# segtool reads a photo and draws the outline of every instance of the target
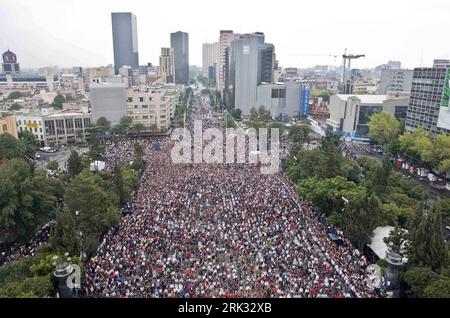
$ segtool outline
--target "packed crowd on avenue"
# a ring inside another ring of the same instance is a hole
[[[33,256],[37,253],[37,249],[42,245],[47,243],[50,235],[50,231],[51,227],[56,221],[51,221],[43,226],[30,241],[25,244],[21,246],[13,246],[4,251],[0,252],[0,266],[1,266],[11,261],[19,260],[23,257]]]
[[[267,175],[261,174],[258,164],[175,164],[171,162],[170,152],[174,142],[168,137],[145,139],[146,164],[139,190],[134,193],[134,213],[123,217],[118,230],[112,231],[105,236],[95,256],[86,262],[84,292],[88,297],[372,297],[376,295],[367,288],[365,270],[367,263],[364,257],[343,237],[344,244],[336,244],[327,236],[327,226],[320,222],[311,204],[301,199],[295,191],[295,186],[283,172]],[[219,126],[219,115],[210,108],[207,99],[196,96],[191,118],[186,127],[191,127],[193,119],[203,118],[203,128]],[[108,155],[108,161],[129,160],[133,152],[132,141],[119,141]]]

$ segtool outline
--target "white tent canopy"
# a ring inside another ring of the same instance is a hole
[[[382,227],[378,227],[373,231],[373,235],[371,239],[371,243],[369,246],[377,256],[380,260],[381,259],[385,260],[388,249],[388,245],[384,242],[384,238],[389,236],[389,233],[395,228],[391,226],[384,226]]]

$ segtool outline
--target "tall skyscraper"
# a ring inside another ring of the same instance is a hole
[[[268,84],[273,83],[273,76],[275,65],[275,49],[273,44],[264,43],[264,35],[261,31],[256,33],[239,35],[234,37],[231,43],[231,47],[225,50],[225,79],[224,100],[229,109],[240,108],[244,115],[248,115],[252,107],[258,108],[257,101],[257,87],[263,83]]]
[[[203,62],[202,66],[203,70],[203,73],[207,74],[208,72],[209,67],[215,66],[216,63],[217,65],[219,49],[219,44],[220,43],[217,42],[213,43],[204,43],[202,47],[203,49]]]
[[[227,49],[229,49],[234,38],[234,34],[232,30],[220,30],[219,45],[218,59],[216,67],[216,83],[217,89],[221,92],[223,92],[225,88],[226,73],[227,71],[225,65],[228,58],[227,55]]]
[[[171,47],[174,52],[175,78],[175,83],[180,84],[189,85],[189,38],[188,33],[179,31],[171,34]]]
[[[112,22],[113,45],[114,53],[114,62],[115,74],[119,74],[119,67],[127,65],[137,69],[139,66],[137,32],[137,27],[136,16],[129,12],[111,12]]]
[[[259,65],[260,47],[260,36],[256,36],[252,34],[245,34],[232,41],[230,56],[230,85],[226,89],[231,95],[230,99],[231,103],[230,108],[240,108],[243,115],[248,115],[252,107],[257,107],[256,103],[257,99],[257,87],[259,79],[260,69]]]
[[[174,65],[174,50],[171,48],[161,48],[161,53],[159,63],[159,70],[160,74],[159,74],[162,79],[164,83],[174,83],[175,66]]]
[[[450,65],[443,63],[435,63],[435,67],[429,68],[418,68],[414,69],[410,101],[408,108],[405,126],[405,130],[412,131],[419,127],[423,128],[428,131],[431,131],[433,135],[440,133],[450,133],[450,110],[449,106],[450,92]]]

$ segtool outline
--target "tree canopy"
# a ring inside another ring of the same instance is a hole
[[[63,105],[66,101],[66,98],[62,95],[58,94],[54,99],[52,105],[55,109],[62,109]]]
[[[375,141],[381,145],[386,145],[391,143],[399,137],[400,131],[400,123],[395,117],[390,114],[386,112],[382,112],[371,115],[369,119],[369,132],[368,134],[369,138]]]
[[[103,182],[100,177],[94,175],[88,171],[84,171],[71,181],[66,190],[66,193],[64,197],[66,206],[64,212],[59,216],[57,224],[52,233],[52,245],[63,251],[68,251],[73,255],[77,255],[80,242],[80,236],[79,231],[82,231],[82,248],[87,255],[92,255],[97,249],[101,235],[107,232],[113,225],[118,224],[120,217],[117,205],[117,198],[113,192],[102,187]]]
[[[18,91],[14,91],[12,92],[8,95],[7,99],[11,100],[18,99],[21,97],[22,97],[22,93]]]
[[[0,180],[2,180],[0,188],[0,240],[4,242],[10,242],[21,241],[27,239],[41,226],[48,222],[51,218],[55,216],[57,209],[56,203],[58,198],[62,196],[63,186],[58,180],[52,178],[48,178],[44,170],[37,170],[33,173],[28,163],[20,159],[13,159],[0,165]]]

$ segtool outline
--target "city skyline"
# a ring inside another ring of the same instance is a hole
[[[275,45],[278,60],[283,67],[305,67],[317,65],[341,65],[341,56],[346,47],[351,54],[366,54],[366,58],[355,61],[354,68],[371,68],[391,60],[400,60],[403,67],[431,66],[433,58],[450,58],[450,50],[439,37],[440,31],[447,29],[449,24],[446,14],[450,8],[450,4],[443,0],[433,0],[426,3],[415,1],[378,2],[371,7],[361,6],[360,1],[349,0],[344,4],[333,1],[324,1],[313,3],[301,3],[286,0],[276,3],[277,12],[270,1],[230,1],[217,12],[218,5],[202,0],[187,3],[176,0],[163,3],[146,3],[142,1],[129,1],[122,3],[117,1],[99,2],[40,1],[36,3],[21,1],[9,2],[2,0],[0,15],[0,48],[3,52],[9,49],[16,53],[23,69],[55,65],[66,67],[80,65],[84,67],[113,64],[113,56],[111,28],[111,12],[133,12],[137,17],[137,22],[140,64],[152,63],[157,65],[161,47],[170,47],[170,33],[181,30],[190,34],[190,65],[202,66],[202,44],[217,42],[221,29],[231,29],[238,33],[261,31],[265,33],[267,41]],[[291,11],[299,14],[288,15]]]

